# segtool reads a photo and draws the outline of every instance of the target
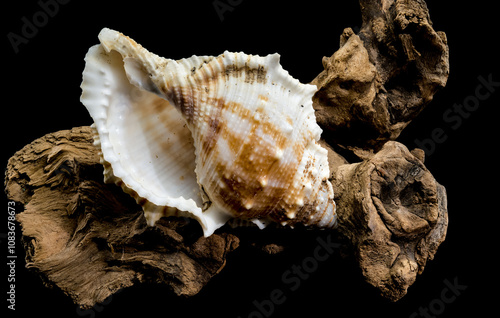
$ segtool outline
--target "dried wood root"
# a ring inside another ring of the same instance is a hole
[[[396,301],[405,295],[409,286],[413,284],[418,274],[422,273],[427,261],[433,258],[439,246],[445,239],[448,223],[447,200],[445,188],[438,183],[424,165],[420,150],[412,154],[403,144],[391,141],[386,143],[381,150],[372,157],[360,163],[339,165],[333,172],[333,182],[337,203],[337,211],[339,219],[339,231],[350,243],[366,281],[378,289],[383,296],[391,300]]]
[[[449,73],[449,51],[445,33],[434,31],[425,0],[360,0],[363,25],[357,35],[348,27],[340,37],[340,48],[330,57],[323,57],[324,70],[311,82],[319,87],[313,99],[317,120],[324,131],[322,137],[336,151],[330,150],[330,161],[339,221],[339,232],[350,241],[366,280],[381,291],[382,296],[396,301],[406,294],[408,288],[423,270],[427,260],[432,259],[438,247],[445,239],[448,221],[445,187],[438,184],[423,164],[423,151],[417,151],[412,154],[401,144],[393,142],[401,132],[429,103],[437,91],[446,85]],[[349,164],[334,151],[349,159],[354,164]]]
[[[117,291],[136,283],[151,282],[168,285],[176,295],[190,296],[198,293],[205,284],[224,267],[227,255],[239,246],[240,240],[235,231],[225,227],[208,238],[204,238],[197,222],[181,218],[163,218],[153,227],[147,227],[140,206],[119,188],[111,184],[104,184],[97,150],[93,145],[91,127],[80,127],[47,135],[34,141],[15,154],[9,161],[6,173],[6,190],[8,197],[25,205],[25,211],[16,216],[22,227],[26,253],[27,267],[38,272],[49,286],[58,286],[84,309],[102,301]],[[443,187],[437,184],[422,162],[399,143],[389,142],[372,158],[361,163],[349,164],[340,156],[331,150],[329,160],[332,167],[339,221],[339,231],[351,244],[366,280],[380,290],[383,296],[393,300],[399,299],[422,271],[427,260],[432,259],[440,243],[444,240],[447,224],[446,195]],[[272,251],[281,251],[294,243],[277,241],[268,233],[264,238],[255,238],[266,252],[266,246],[273,246]]]
[[[358,149],[378,150],[385,142],[396,139],[404,128],[417,116],[432,99],[435,93],[446,84],[449,73],[449,52],[445,32],[434,32],[426,4],[423,0],[405,0],[385,1],[379,0],[360,0],[363,22],[360,32],[356,35],[351,28],[345,29],[340,39],[340,49],[330,57],[323,57],[324,70],[311,82],[319,87],[313,99],[313,104],[318,122],[324,130],[323,137],[332,145],[354,151]]]
[[[446,84],[449,72],[447,40],[444,33],[434,31],[425,2],[421,0],[360,0],[363,24],[357,36],[351,29],[346,29],[341,37],[339,50],[330,57],[322,59],[325,70],[311,82],[319,87],[313,99],[317,119],[323,130],[324,145],[329,147],[329,160],[336,201],[340,235],[349,241],[365,279],[388,299],[397,300],[402,298],[445,238],[448,222],[445,188],[439,185],[424,165],[422,151],[409,151],[404,145],[393,141],[408,124],[432,99],[435,93]],[[48,285],[57,286],[84,308],[103,301],[118,290],[141,282],[154,282],[167,285],[177,295],[194,295],[225,266],[227,256],[239,246],[242,236],[224,227],[208,238],[204,238],[197,222],[179,218],[163,218],[153,227],[147,227],[141,208],[126,194],[114,185],[104,184],[98,153],[93,143],[90,127],[80,127],[47,135],[34,141],[15,154],[8,162],[5,185],[8,197],[24,205],[26,210],[16,216],[22,227],[28,267],[38,272]],[[289,243],[260,240],[258,244],[270,254],[278,253]],[[337,153],[345,154],[350,163]]]
[[[223,233],[204,238],[196,222],[178,218],[163,219],[153,228],[147,226],[140,206],[119,188],[113,185],[103,183],[103,172],[97,150],[94,146],[90,127],[80,127],[47,135],[34,141],[15,154],[9,161],[6,173],[6,191],[9,198],[25,205],[25,211],[16,216],[21,225],[26,253],[27,267],[38,272],[49,286],[57,286],[84,308],[92,307],[117,291],[136,283],[151,282],[168,285],[175,294],[185,296],[197,294],[205,284],[225,266],[227,254],[236,249],[240,241],[234,235]]]

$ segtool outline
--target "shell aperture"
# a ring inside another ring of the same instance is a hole
[[[336,219],[332,185],[328,180],[329,174],[327,151],[318,144],[322,129],[317,125],[312,104],[312,96],[317,88],[313,85],[301,84],[280,66],[278,53],[263,57],[241,53],[225,52],[218,56],[195,56],[177,61],[160,57],[148,51],[131,39],[116,31],[104,28],[99,35],[101,44],[91,47],[85,59],[86,64],[83,76],[81,101],[87,108],[94,121],[96,143],[100,148],[106,182],[116,183],[142,206],[150,226],[162,216],[175,215],[187,216],[196,219],[207,237],[231,218],[250,219],[262,227],[269,221],[292,225],[298,224],[334,227]]]

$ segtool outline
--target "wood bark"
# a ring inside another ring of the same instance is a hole
[[[322,59],[325,69],[313,82],[319,88],[313,100],[317,118],[324,131],[322,144],[328,149],[338,217],[337,233],[347,241],[366,281],[378,289],[383,296],[392,300],[399,300],[433,257],[446,235],[448,220],[445,188],[439,185],[424,165],[423,151],[415,150],[411,152],[403,145],[393,140],[429,102],[438,89],[445,85],[448,74],[448,50],[445,33],[433,31],[425,1],[420,0],[361,0],[363,25],[358,35],[348,28],[340,37],[341,48],[331,57]],[[160,219],[154,228],[147,226],[140,206],[117,186],[103,183],[102,169],[89,127],[79,127],[46,135],[23,148],[10,159],[7,167],[5,184],[7,197],[24,205],[25,210],[16,216],[22,228],[27,267],[38,272],[48,286],[57,286],[85,309],[103,301],[118,290],[138,283],[151,282],[167,285],[177,295],[190,296],[196,294],[226,265],[227,256],[242,243],[241,233],[226,226],[205,239],[198,224],[188,219],[171,217]],[[256,229],[255,241],[265,253],[278,254],[287,247],[293,248],[293,242],[257,238],[260,232]],[[287,229],[289,234],[299,236],[304,232]],[[284,231],[275,226],[265,231]]]
[[[154,228],[147,226],[141,207],[118,187],[103,182],[103,169],[99,161],[98,150],[93,146],[91,127],[80,127],[47,135],[26,146],[12,157],[9,161],[6,173],[6,191],[9,198],[23,204],[26,210],[17,215],[17,221],[21,224],[27,267],[38,272],[49,286],[56,286],[72,297],[75,302],[86,309],[102,301],[119,290],[137,283],[152,282],[168,285],[176,295],[189,296],[198,293],[205,284],[224,267],[227,255],[238,246],[239,240],[235,235],[223,233],[204,238],[201,229],[196,222],[180,218],[161,219]]]
[[[356,153],[360,150],[378,150],[385,142],[396,139],[404,128],[428,105],[436,92],[446,84],[449,73],[449,52],[445,32],[437,32],[433,29],[426,3],[422,0],[397,0],[393,1],[371,0],[360,0],[363,23],[360,32],[356,35],[351,28],[345,29],[340,39],[340,48],[330,58],[323,57],[324,70],[311,82],[319,87],[313,99],[313,104],[318,122],[324,131],[323,137],[337,149],[344,148]]]
[[[333,171],[333,184],[335,191],[339,221],[339,232],[346,237],[359,264],[366,281],[380,290],[384,297],[396,301],[405,295],[409,286],[415,282],[417,275],[422,273],[428,260],[433,259],[439,245],[444,241],[448,225],[447,198],[445,188],[438,183],[423,163],[423,158],[418,150],[412,154],[403,144],[392,141],[387,143],[373,157],[360,163],[339,165]]]
[[[6,191],[9,198],[23,204],[26,210],[16,217],[22,227],[27,267],[37,271],[48,285],[60,288],[84,308],[103,301],[117,291],[136,283],[153,282],[168,285],[176,295],[190,296],[198,293],[205,284],[224,267],[227,255],[240,245],[239,234],[227,226],[205,239],[197,222],[182,218],[163,218],[153,227],[147,226],[140,206],[117,186],[103,183],[102,169],[97,150],[93,145],[91,127],[80,127],[47,135],[26,146],[9,160],[6,173]],[[433,258],[440,243],[444,240],[447,226],[446,194],[444,188],[437,183],[418,157],[413,155],[401,143],[389,142],[370,159],[359,163],[349,164],[329,147],[329,156],[339,219],[338,232],[348,241],[367,281],[379,289],[384,297],[394,300],[401,298],[428,261]],[[269,235],[248,244],[258,244],[265,253],[276,254],[287,248],[293,248],[293,243],[275,239]],[[295,231],[288,228],[290,236]]]
[[[322,137],[330,147],[330,161],[336,200],[339,219],[339,232],[347,238],[351,245],[367,282],[378,288],[383,296],[396,301],[405,295],[409,286],[415,281],[417,274],[422,272],[427,260],[432,259],[446,235],[448,220],[446,192],[443,186],[439,185],[424,166],[424,155],[422,150],[415,150],[411,153],[402,145],[394,141],[405,127],[428,105],[437,91],[446,85],[449,73],[449,52],[445,32],[434,31],[425,1],[421,0],[360,0],[363,25],[357,35],[348,27],[340,37],[340,48],[330,57],[323,57],[324,70],[311,82],[319,87],[313,99],[317,120],[324,131]],[[354,164],[346,164],[335,151],[349,159]]]

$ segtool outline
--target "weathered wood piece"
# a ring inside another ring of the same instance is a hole
[[[394,301],[403,297],[445,238],[448,224],[446,192],[424,165],[423,150],[409,151],[403,144],[393,141],[408,124],[432,99],[435,93],[446,84],[449,70],[446,35],[433,29],[424,0],[360,0],[363,24],[357,36],[351,29],[344,30],[340,40],[340,49],[329,58],[323,58],[324,71],[311,82],[319,87],[313,99],[317,119],[323,130],[323,145],[329,149],[329,161],[338,217],[337,234],[347,240],[366,280],[380,291],[383,296]],[[163,218],[153,227],[147,226],[140,206],[117,186],[104,183],[98,151],[93,144],[91,127],[79,127],[46,135],[25,146],[10,159],[7,167],[5,184],[7,197],[24,205],[25,210],[16,216],[22,228],[28,268],[37,271],[47,284],[61,289],[78,304],[86,308],[103,301],[118,290],[138,283],[153,282],[167,285],[177,295],[189,296],[198,293],[209,280],[223,269],[228,255],[242,243],[240,232],[227,226],[205,239],[197,222],[182,218]],[[291,242],[256,239],[264,252],[278,255]],[[275,227],[265,231],[283,230]]]
[[[120,289],[142,282],[153,282],[168,285],[175,294],[189,296],[198,293],[205,284],[224,267],[227,255],[239,245],[240,240],[235,231],[227,226],[208,238],[204,238],[197,222],[182,218],[164,218],[153,227],[147,227],[141,208],[117,186],[103,183],[102,168],[99,162],[98,151],[93,145],[90,127],[80,127],[47,135],[26,146],[10,159],[6,173],[6,190],[8,197],[25,205],[25,211],[16,216],[22,227],[28,268],[36,270],[48,284],[59,287],[83,307],[90,307],[102,301]],[[447,223],[446,196],[444,188],[437,183],[421,161],[399,143],[390,142],[372,158],[361,163],[349,164],[331,149],[329,158],[332,168],[332,180],[335,187],[339,224],[338,231],[348,241],[367,281],[379,289],[385,297],[394,300],[401,298],[445,238]],[[283,241],[265,243],[256,237],[265,252],[274,254],[286,249]]]
[[[429,103],[437,91],[446,85],[449,73],[449,52],[445,33],[434,31],[425,0],[397,0],[393,1],[371,0],[360,0],[363,25],[357,35],[349,28],[344,30],[340,40],[340,49],[330,57],[323,57],[324,70],[311,82],[319,87],[313,99],[313,103],[319,125],[324,129],[323,138],[337,149],[341,147],[356,152],[360,149],[377,150],[388,140],[395,140],[401,132]]]
[[[433,259],[438,247],[445,239],[448,223],[447,200],[445,188],[438,183],[424,165],[419,150],[414,156],[403,144],[392,141],[386,143],[381,150],[369,159],[359,163],[341,165],[334,169],[332,183],[334,187],[337,202],[343,203],[336,206],[339,219],[339,232],[349,240],[366,281],[380,290],[382,296],[395,301],[406,295],[408,287],[414,283],[418,274],[421,274],[428,260]]]
[[[15,154],[9,161],[6,173],[6,191],[9,198],[25,205],[25,211],[16,216],[21,225],[26,254],[27,267],[39,273],[47,284],[59,287],[78,304],[85,308],[101,302],[117,291],[136,283],[151,282],[168,285],[176,295],[190,296],[198,293],[205,284],[224,267],[227,255],[239,245],[239,239],[233,235],[223,233],[204,238],[201,229],[196,222],[180,218],[163,219],[153,228],[147,226],[140,206],[117,186],[103,183],[103,169],[99,161],[98,150],[94,147],[90,127],[81,127],[49,134],[36,140]]]

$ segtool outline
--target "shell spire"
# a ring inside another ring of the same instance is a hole
[[[327,151],[318,144],[322,129],[317,125],[312,104],[312,96],[317,88],[313,85],[301,84],[280,66],[278,53],[263,57],[239,53],[225,52],[218,56],[194,56],[176,61],[160,57],[148,51],[127,36],[109,29],[103,29],[99,36],[101,44],[91,48],[87,54],[82,86],[82,103],[86,106],[94,120],[96,144],[100,147],[106,181],[118,184],[141,204],[150,225],[163,216],[174,215],[188,216],[198,220],[206,237],[232,218],[249,219],[262,227],[270,221],[291,225],[299,224],[333,228],[336,219],[332,185],[328,180],[329,174]]]

